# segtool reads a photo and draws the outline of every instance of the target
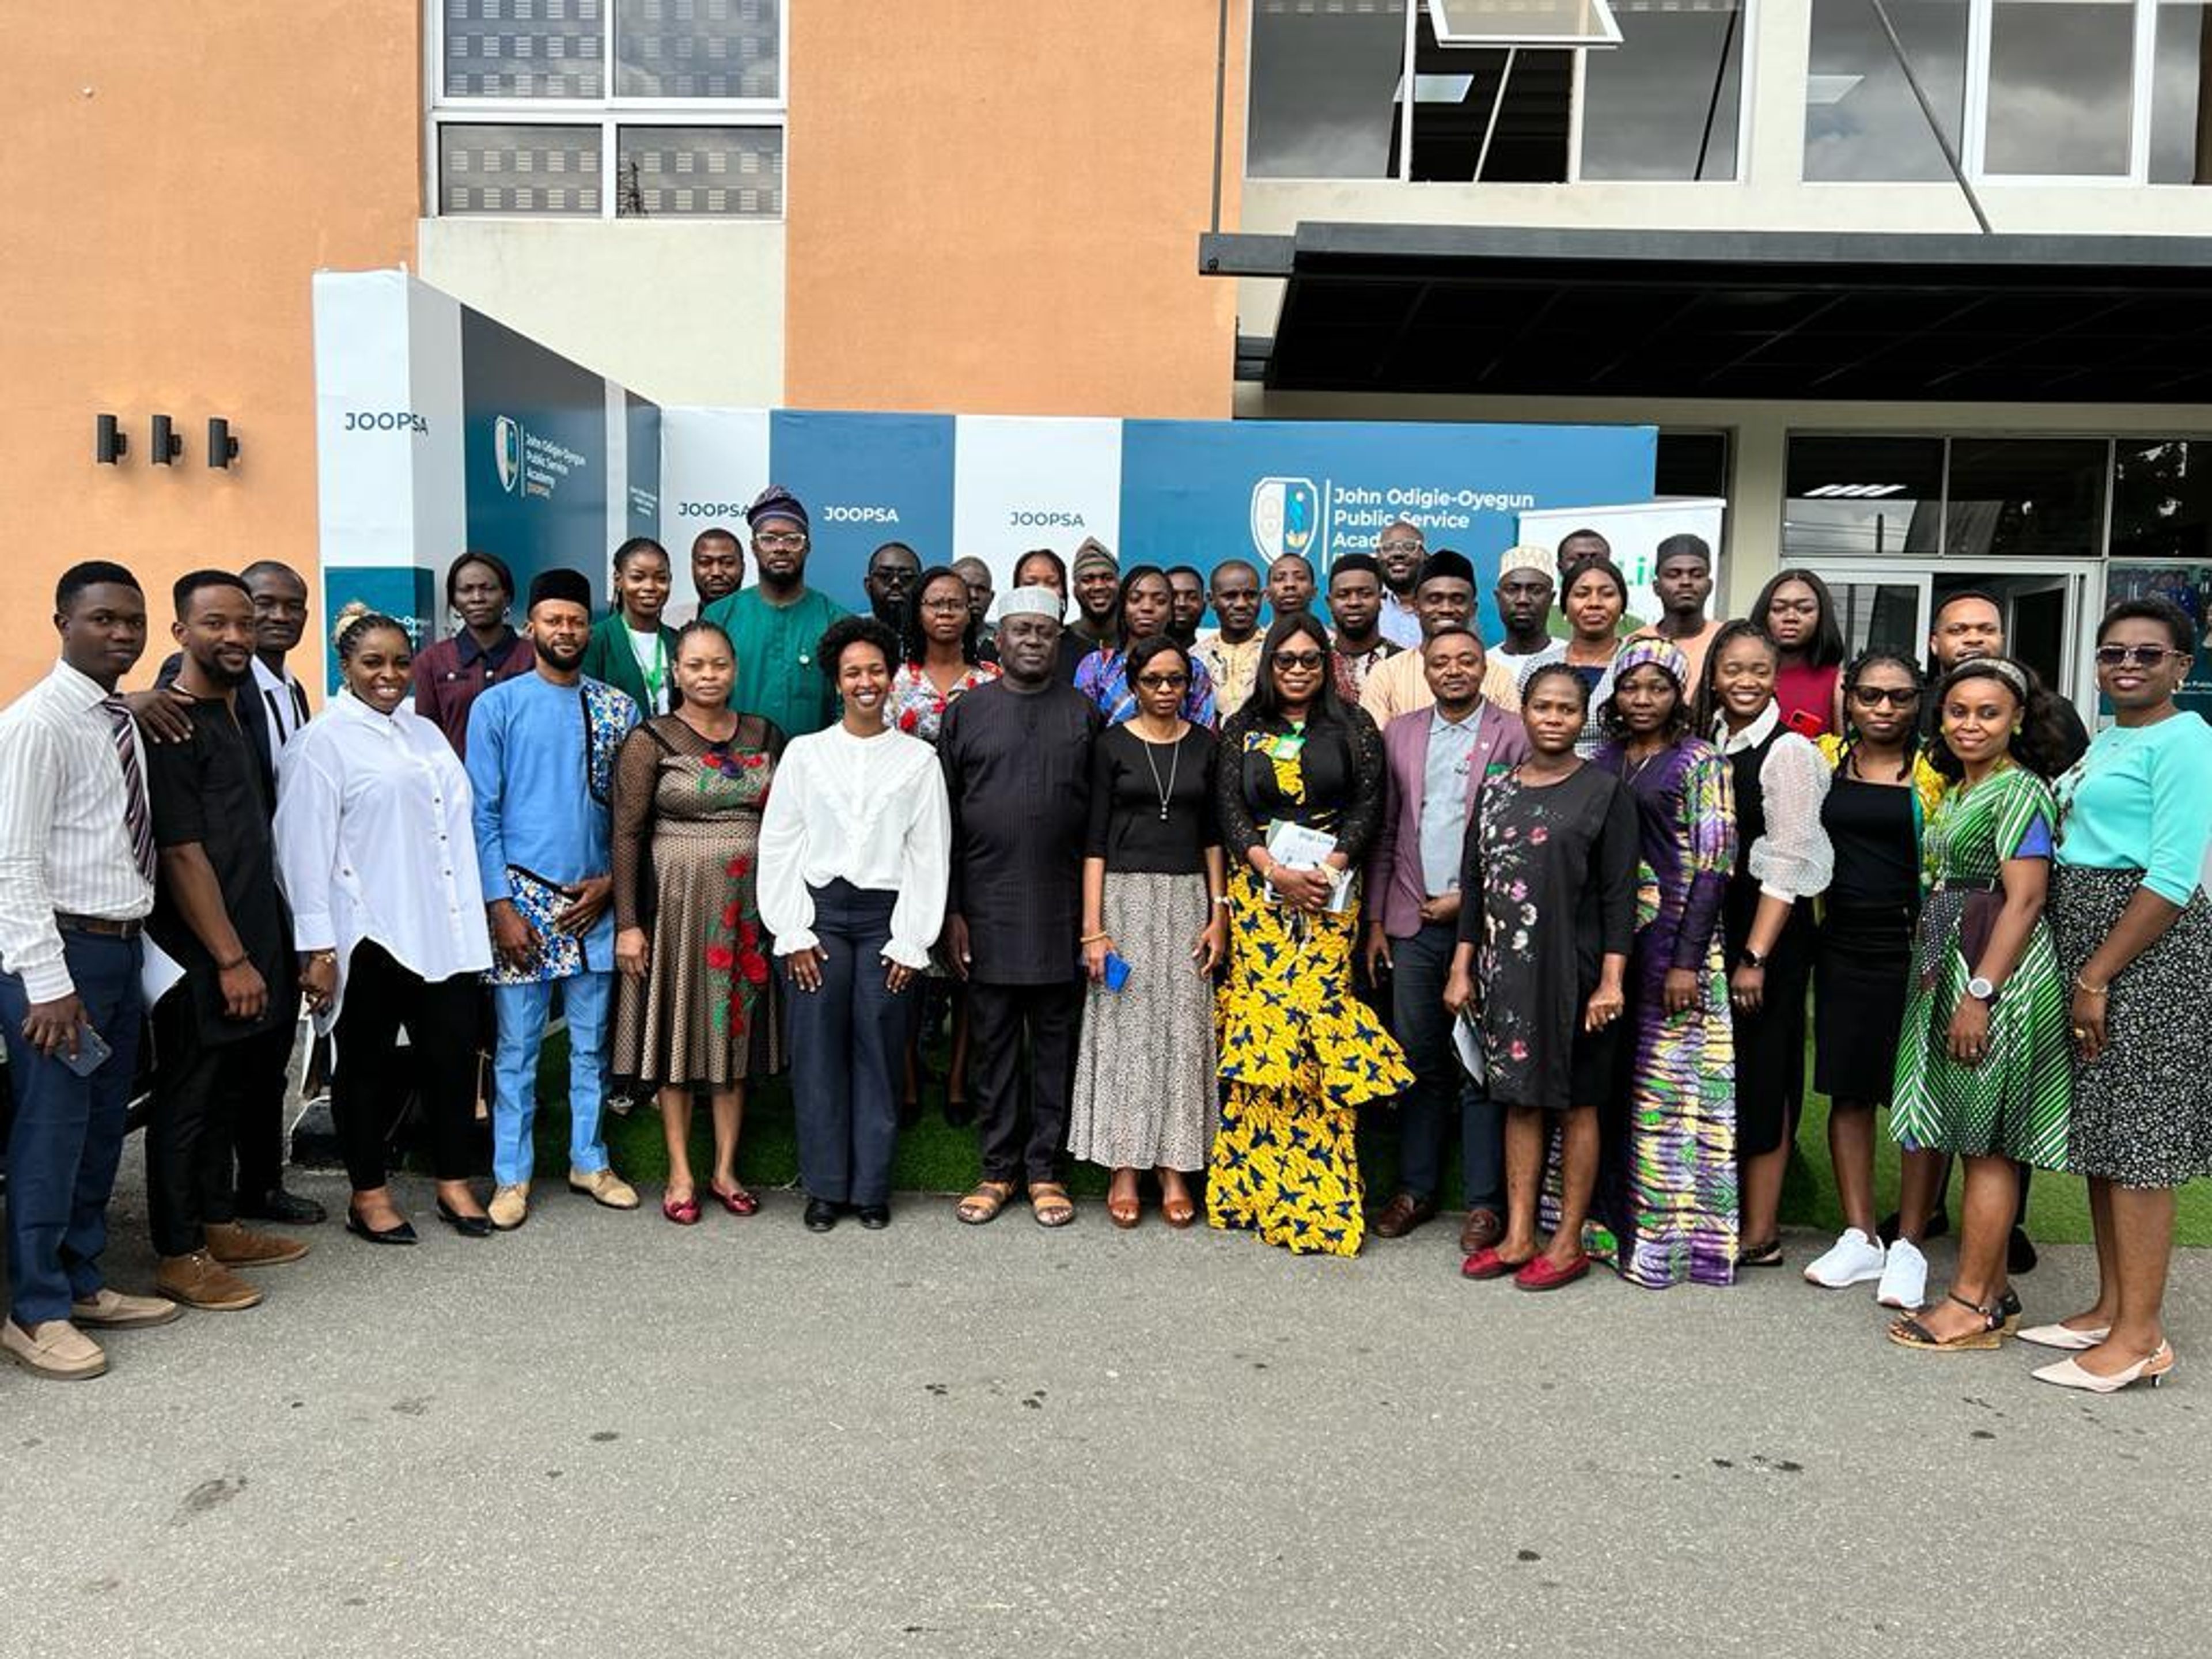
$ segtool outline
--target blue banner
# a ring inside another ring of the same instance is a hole
[[[610,580],[611,547],[608,539],[608,412],[606,381],[515,331],[464,307],[460,313],[467,544],[498,552],[512,567],[520,597],[539,571],[562,566],[580,570],[603,592]]]
[[[854,611],[867,609],[863,583],[870,555],[884,542],[899,540],[915,547],[924,565],[949,562],[952,555],[955,419],[949,416],[775,410],[769,425],[769,476],[805,502],[811,520],[811,544],[806,583]]]

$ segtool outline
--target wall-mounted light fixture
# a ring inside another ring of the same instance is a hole
[[[128,441],[117,416],[102,412],[96,418],[95,459],[98,464],[115,465],[128,452]]]
[[[149,458],[155,465],[169,466],[182,452],[183,441],[174,432],[172,417],[166,414],[155,414],[151,418],[151,437]]]
[[[227,470],[240,455],[240,441],[231,434],[228,420],[224,417],[217,416],[208,419],[206,465],[212,469]]]

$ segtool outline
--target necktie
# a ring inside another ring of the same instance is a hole
[[[119,696],[103,699],[102,707],[111,723],[112,735],[125,786],[125,821],[138,870],[150,886],[155,877],[155,854],[147,793],[138,756],[137,735],[128,706]]]

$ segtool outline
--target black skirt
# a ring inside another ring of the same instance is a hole
[[[1814,944],[1814,1089],[1833,1100],[1881,1104],[1889,1102],[1909,990],[1915,916],[1905,905],[1871,908],[1828,905]]]
[[[1736,1100],[1736,1151],[1739,1159],[1769,1153],[1793,1136],[1802,1103],[1808,986],[1812,969],[1812,921],[1810,903],[1797,903],[1766,958],[1761,1008],[1756,1013],[1733,1009]],[[1723,909],[1730,972],[1741,962],[1760,898],[1758,884],[1744,875],[1731,881]]]

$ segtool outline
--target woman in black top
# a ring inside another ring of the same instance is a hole
[[[1083,879],[1082,951],[1090,983],[1072,1097],[1069,1151],[1114,1171],[1106,1207],[1116,1226],[1133,1227],[1139,1218],[1139,1171],[1158,1170],[1164,1219],[1180,1229],[1196,1213],[1184,1176],[1204,1169],[1215,1109],[1217,1065],[1212,973],[1227,951],[1224,860],[1213,806],[1217,750],[1212,732],[1182,716],[1191,677],[1189,658],[1170,638],[1143,639],[1127,653],[1127,683],[1138,705],[1131,720],[1103,732],[1091,750],[1091,813]]]
[[[1342,704],[1330,684],[1329,641],[1321,625],[1301,613],[1276,621],[1265,638],[1254,694],[1223,731],[1216,804],[1234,872],[1230,884],[1230,976],[1221,998],[1220,1073],[1229,1089],[1209,1164],[1208,1218],[1215,1228],[1246,1227],[1293,1251],[1356,1255],[1364,1237],[1363,1197],[1352,1137],[1358,1107],[1395,1097],[1413,1080],[1400,1048],[1351,988],[1351,965],[1358,904],[1352,880],[1381,822],[1385,769],[1381,737],[1364,712]]]

